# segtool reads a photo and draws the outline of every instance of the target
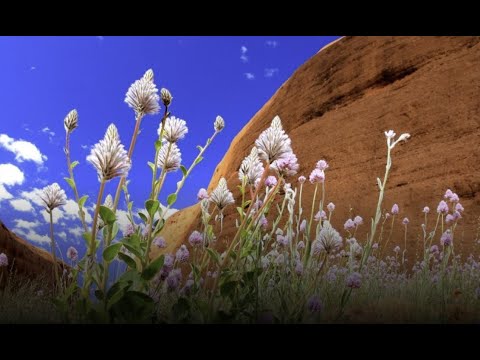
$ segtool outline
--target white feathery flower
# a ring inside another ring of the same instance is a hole
[[[131,85],[126,94],[125,101],[129,107],[133,108],[136,114],[137,119],[147,114],[156,114],[160,111],[158,90],[153,81],[153,72],[150,68],[141,79],[137,80]]]
[[[78,127],[78,113],[76,109],[72,109],[67,115],[64,119],[64,126],[65,130],[67,133],[71,133],[74,129]]]
[[[95,168],[97,170],[99,181],[103,180],[108,181],[116,177],[123,176],[127,176],[131,166],[131,162],[126,151],[120,141],[117,129],[113,123],[108,128],[104,138],[94,145],[89,156],[86,158]]]
[[[179,147],[174,143],[168,144],[164,142],[159,152],[157,164],[159,168],[163,169],[167,172],[170,172],[178,170],[180,168],[182,159],[181,158],[181,153]]]
[[[258,149],[255,147],[253,147],[250,154],[243,160],[239,170],[239,178],[241,182],[245,181],[247,185],[251,186],[255,186],[255,181],[261,177],[264,171],[263,165],[259,158],[258,153]]]
[[[287,154],[292,152],[291,145],[291,141],[289,137],[282,128],[280,117],[275,116],[270,127],[262,132],[256,141],[255,144],[258,149],[259,155],[261,159],[266,161],[270,164],[279,159],[283,158]]]
[[[325,220],[321,229],[313,245],[313,252],[317,255],[322,252],[326,252],[328,254],[332,252],[332,250],[337,249],[342,243],[342,238],[338,232],[333,228],[328,220]]]
[[[233,194],[228,190],[227,183],[224,177],[222,177],[219,182],[217,187],[214,189],[210,195],[210,201],[214,203],[219,209],[219,210],[223,210],[227,205],[234,203]]]
[[[113,199],[111,195],[109,194],[108,194],[105,199],[104,204],[104,206],[109,207],[107,208],[113,209]]]
[[[183,139],[188,132],[188,129],[184,120],[172,116],[167,118],[165,122],[163,138],[167,141],[171,143],[175,143],[180,140]],[[161,130],[161,123],[157,132],[160,137]]]
[[[217,116],[215,121],[214,123],[214,127],[215,131],[219,132],[225,127],[225,123],[223,118],[221,116]]]
[[[165,107],[167,107],[170,105],[173,98],[173,97],[168,89],[164,88],[162,88],[160,92],[162,101]]]
[[[66,204],[66,195],[63,189],[61,189],[57,182],[47,186],[42,189],[42,193],[38,195],[44,203],[46,207],[48,212],[52,211],[53,209]]]

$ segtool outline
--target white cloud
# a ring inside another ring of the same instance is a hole
[[[280,44],[277,41],[273,40],[268,40],[264,43],[268,46],[274,48],[275,48]]]
[[[53,137],[54,135],[55,137],[55,132],[51,131],[49,127],[46,127],[44,128],[40,131],[43,131],[41,132],[47,134]]]
[[[247,77],[245,78],[249,80],[253,80],[255,79],[255,75],[252,73],[246,72],[248,73],[244,73],[244,76]]]
[[[44,205],[43,201],[41,200],[40,196],[42,193],[42,189],[36,188],[32,189],[34,190],[28,191],[22,191],[20,195],[23,198],[29,200],[35,204],[35,205],[43,207]]]
[[[246,46],[241,46],[241,55],[240,57],[241,61],[245,63],[248,62],[249,59],[247,55],[246,55],[248,50]]]
[[[72,228],[68,229],[68,232],[74,236],[77,237],[81,237],[84,232],[83,228],[79,227],[74,227],[76,228]]]
[[[10,200],[10,204],[15,210],[23,212],[29,212],[33,210],[33,207],[29,200],[22,199],[12,199],[14,200]]]
[[[34,222],[27,221],[20,219],[15,219],[15,227],[21,229],[32,229],[37,227],[41,225],[41,224],[38,220],[32,221]]]
[[[69,199],[68,199],[66,203],[62,208],[63,209],[65,218],[72,220],[76,219],[80,220],[80,218],[78,214],[79,208],[78,210],[78,205],[75,200]],[[88,211],[84,206],[83,210],[85,214],[85,220],[87,223],[91,223],[93,219],[92,218],[92,217]]]
[[[0,184],[10,186],[16,185],[20,185],[24,182],[25,178],[24,173],[16,166],[12,164],[8,163],[6,164],[0,164]]]
[[[52,215],[53,223],[56,224],[57,224],[59,220],[61,220],[64,216],[64,212],[58,208],[56,208],[52,210]],[[45,209],[41,211],[41,215],[42,215],[45,221],[45,222],[50,223],[50,215]]]
[[[0,184],[0,203],[3,200],[12,199],[13,197],[13,195],[7,191],[3,184]]]
[[[49,236],[45,235],[40,235],[31,229],[28,230],[28,232],[22,229],[13,228],[13,232],[21,236],[26,240],[33,242],[38,243],[42,245],[51,243]]]
[[[0,146],[11,152],[15,154],[15,159],[19,162],[28,161],[32,161],[41,166],[48,158],[40,152],[36,145],[30,142],[22,140],[16,140],[12,138],[5,134],[0,134]]]
[[[268,78],[270,78],[277,74],[279,70],[278,68],[265,68],[264,71],[264,76]]]
[[[64,231],[60,232],[59,233],[58,231],[57,236],[64,240],[68,239],[67,238],[67,233]]]
[[[85,150],[89,148],[89,146],[87,145],[81,145],[81,148]]]

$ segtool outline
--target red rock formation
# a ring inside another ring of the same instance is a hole
[[[331,164],[326,173],[327,202],[333,201],[337,206],[332,223],[341,231],[352,207],[352,215],[360,215],[366,220],[357,237],[363,243],[376,207],[378,193],[376,177],[383,177],[386,160],[385,130],[392,129],[398,134],[409,132],[412,136],[408,143],[397,146],[393,152],[393,165],[384,203],[384,209],[390,209],[394,202],[399,204],[400,212],[396,227],[402,229],[401,218],[410,218],[408,247],[419,249],[422,245],[418,238],[423,220],[422,208],[427,205],[433,210],[429,221],[433,223],[438,203],[448,187],[459,194],[465,211],[456,240],[456,249],[471,245],[476,237],[480,204],[480,37],[344,37],[320,51],[299,68],[258,112],[235,138],[223,159],[216,168],[209,186],[210,192],[224,175],[239,204],[238,179],[237,171],[242,160],[249,152],[260,132],[267,128],[274,116],[278,114],[292,140],[292,146],[301,166],[299,174],[308,175],[319,159],[325,159]],[[195,205],[174,214],[167,222],[164,235],[169,245],[166,252],[174,251],[199,224],[199,206]],[[228,242],[236,232],[235,221],[237,213],[234,205],[226,211],[221,242]],[[304,205],[312,197],[314,186],[306,184],[304,190]],[[392,243],[403,243],[403,229],[395,233]],[[305,206],[306,216],[311,211]]]
[[[0,220],[0,253],[4,253],[8,256],[9,265],[0,269],[2,281],[0,287],[3,287],[10,271],[16,280],[23,277],[30,279],[41,276],[43,281],[48,281],[52,280],[53,276],[52,268],[53,262],[51,254],[44,250],[33,246],[7,229],[4,224]],[[65,264],[59,262],[59,271],[62,271]]]

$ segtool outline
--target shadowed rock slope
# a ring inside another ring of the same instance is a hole
[[[480,203],[480,37],[344,37],[321,50],[298,69],[257,113],[233,140],[229,149],[215,170],[208,188],[210,192],[224,175],[236,199],[236,205],[226,209],[223,232],[219,238],[221,249],[235,235],[236,208],[239,204],[238,169],[242,160],[250,151],[260,132],[267,128],[275,115],[279,115],[287,132],[292,140],[292,147],[300,162],[299,175],[308,176],[318,159],[326,159],[331,166],[326,172],[326,200],[337,205],[332,222],[343,234],[343,224],[350,215],[361,215],[366,223],[357,234],[357,239],[363,243],[376,207],[378,192],[376,176],[383,178],[386,160],[385,130],[392,129],[398,134],[409,132],[412,136],[408,142],[397,146],[393,152],[393,164],[383,207],[389,210],[394,203],[399,203],[400,213],[395,225],[398,231],[404,216],[410,218],[408,248],[419,250],[422,245],[420,239],[423,207],[427,205],[433,210],[428,221],[435,222],[436,208],[446,189],[450,188],[460,196],[465,212],[456,237],[456,249],[469,250],[476,237]],[[163,234],[168,244],[167,252],[174,251],[200,223],[199,219],[200,209],[198,204],[178,212],[169,218]],[[309,215],[314,186],[306,182],[304,189],[303,199],[305,215]],[[403,244],[403,230],[395,232],[389,252],[395,243]],[[296,183],[297,176],[289,181]]]

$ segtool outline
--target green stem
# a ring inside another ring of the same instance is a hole
[[[53,260],[53,268],[54,276],[53,274],[54,286],[54,290],[56,293],[59,282],[58,266],[55,252],[56,248],[54,237],[53,216],[52,211],[53,213],[53,209],[49,209],[50,223],[50,231],[51,245],[51,249]]]

